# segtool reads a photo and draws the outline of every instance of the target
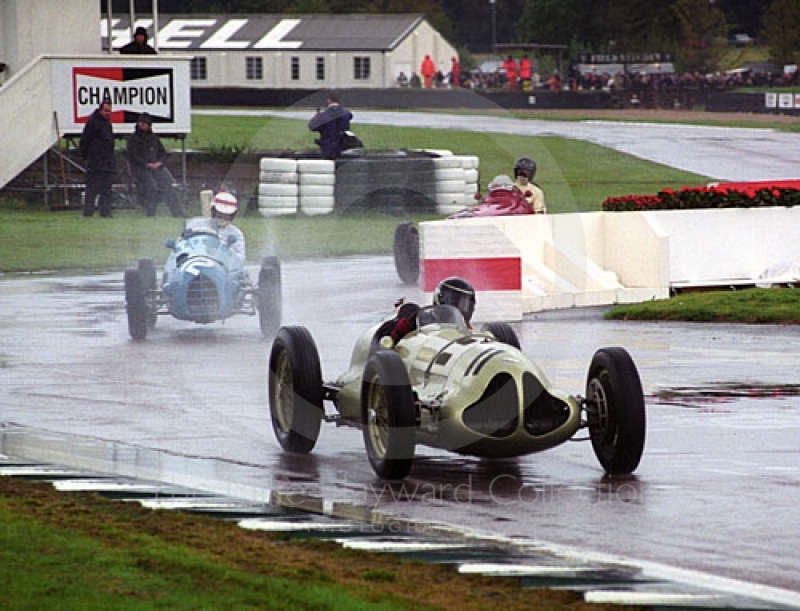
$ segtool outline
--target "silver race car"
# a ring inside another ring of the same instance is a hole
[[[537,365],[524,355],[512,326],[502,322],[488,323],[481,332],[471,329],[458,309],[448,304],[417,308],[409,318],[408,331],[395,341],[389,331],[395,321],[390,318],[368,329],[356,342],[349,369],[331,383],[323,381],[317,346],[307,328],[296,326],[280,328],[270,353],[268,390],[273,429],[284,451],[307,454],[315,447],[323,420],[362,428],[368,459],[379,478],[400,479],[410,473],[417,444],[480,457],[513,457],[547,450],[574,438],[585,427],[599,462],[608,474],[629,474],[638,467],[645,443],[645,406],[641,382],[634,362],[625,349],[616,347],[598,349],[590,362],[584,396],[574,395],[554,388]],[[328,402],[335,408],[326,414],[324,403]]]

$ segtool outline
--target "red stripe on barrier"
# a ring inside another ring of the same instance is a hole
[[[424,292],[433,292],[440,281],[448,276],[459,276],[469,281],[477,291],[485,290],[498,291],[521,291],[522,280],[521,271],[521,259],[517,257],[506,257],[504,258],[446,259],[426,259],[421,261],[421,285]]]

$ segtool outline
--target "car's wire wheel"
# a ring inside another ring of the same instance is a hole
[[[364,440],[369,460],[377,476],[387,479],[400,479],[406,476],[410,470],[413,461],[416,439],[416,411],[413,394],[405,366],[401,358],[397,353],[387,350],[380,350],[371,356],[366,364],[362,386],[362,419]]]
[[[288,354],[284,351],[279,353],[275,360],[273,372],[275,388],[272,399],[273,405],[273,409],[277,422],[278,427],[283,431],[288,433],[291,427],[293,411],[294,411],[294,395],[293,374],[291,365]]]
[[[388,405],[384,391],[379,379],[373,378],[368,386],[369,392],[367,399],[367,430],[372,448],[376,458],[382,460],[386,458],[389,432],[388,411]]]
[[[279,330],[270,353],[268,377],[268,393],[273,430],[282,448],[288,452],[309,453],[317,442],[324,413],[321,369],[317,348],[309,331],[303,327],[284,327]]]

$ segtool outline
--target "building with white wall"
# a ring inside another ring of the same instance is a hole
[[[153,44],[161,55],[175,54],[192,55],[192,88],[242,87],[247,88],[310,89],[388,88],[395,85],[397,76],[402,70],[408,76],[419,70],[424,57],[429,54],[441,71],[447,75],[456,51],[421,15],[412,14],[212,15],[158,15],[158,32],[153,31],[154,19],[138,14],[133,25],[147,27]],[[111,19],[111,49],[118,49],[130,40],[132,31],[128,16]],[[108,33],[107,19],[103,18],[100,28],[105,41]]]
[[[48,54],[95,54],[101,52],[101,39],[90,25],[100,19],[100,9],[97,0],[0,0],[0,63],[5,65],[1,80],[6,80],[19,71],[39,55]]]

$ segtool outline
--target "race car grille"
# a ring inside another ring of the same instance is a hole
[[[567,404],[549,394],[543,387],[540,381],[532,374],[526,373],[523,378],[523,396],[525,408],[524,413],[524,426],[527,432],[535,436],[544,435],[556,429],[565,423],[569,416],[569,409]]]
[[[194,278],[189,285],[187,292],[187,307],[190,315],[199,322],[210,322],[219,311],[220,307],[220,301],[216,286],[208,277],[200,275]]]
[[[507,374],[498,374],[491,380],[479,401],[465,409],[462,414],[464,425],[481,434],[499,438],[508,437],[516,431],[519,420],[519,398],[516,385],[512,377]]]

